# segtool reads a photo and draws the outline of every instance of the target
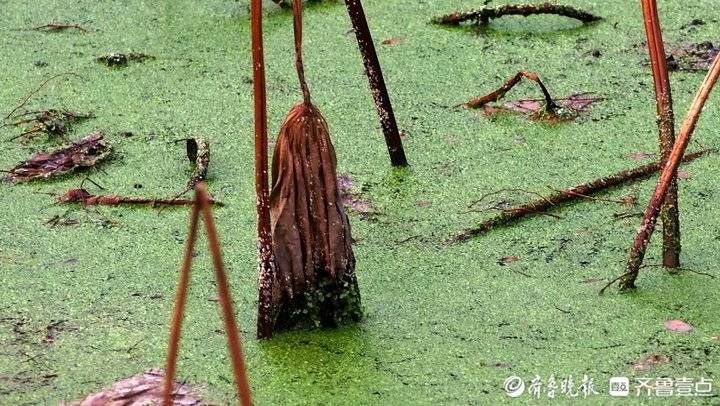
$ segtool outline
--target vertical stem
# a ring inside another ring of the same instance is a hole
[[[251,39],[253,70],[255,141],[255,183],[256,197],[259,270],[259,294],[257,332],[258,338],[268,339],[272,337],[273,318],[272,313],[272,295],[274,264],[269,207],[268,172],[268,152],[267,129],[266,94],[262,32],[262,0],[251,0]]]
[[[638,231],[630,249],[626,272],[620,280],[620,289],[626,290],[635,288],[635,282],[651,236],[654,230],[659,212],[669,190],[673,179],[675,179],[680,162],[689,142],[703,108],[720,75],[720,54],[715,59],[708,73],[697,94],[680,130],[678,137],[669,156],[644,215],[641,226]]]
[[[173,385],[176,369],[182,323],[187,294],[194,247],[196,240],[200,207],[197,201],[192,206],[188,236],[186,242],[175,301],[175,304],[172,318],[166,365],[163,395],[165,405],[172,405],[172,395]]]
[[[359,47],[363,60],[370,87],[380,120],[392,166],[401,167],[409,166],[407,161],[392,107],[374,44],[362,5],[360,0],[345,0],[349,16],[353,25]]]
[[[223,264],[219,241],[209,201],[205,182],[198,184],[196,191],[196,200],[199,204],[205,225],[209,247],[214,267],[219,299],[221,306],[227,335],[229,351],[237,390],[242,406],[251,406],[250,388],[246,372],[238,330],[234,316],[229,286]]]
[[[641,0],[649,52],[653,75],[657,107],[659,134],[660,162],[664,168],[675,140],[674,127],[674,117],[672,103],[671,90],[664,46],[657,7],[656,0]],[[662,207],[660,215],[663,226],[663,266],[670,268],[677,268],[680,264],[680,254],[681,246],[677,183],[676,177],[671,183],[666,199]]]
[[[293,13],[294,39],[296,58],[296,69],[300,85],[303,95],[304,104],[311,105],[310,92],[305,78],[302,52],[302,0],[293,0]]]

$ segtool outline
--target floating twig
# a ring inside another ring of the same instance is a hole
[[[626,271],[620,279],[620,289],[625,290],[634,289],[636,280],[648,245],[656,224],[661,208],[673,181],[676,177],[677,171],[705,104],[720,75],[720,55],[718,55],[698,91],[691,107],[687,114],[671,152],[666,165],[663,169],[653,194],[647,207],[642,221],[629,252]]]
[[[73,72],[65,72],[63,73],[57,74],[50,77],[41,83],[37,88],[32,91],[23,99],[21,103],[9,112],[5,117],[5,119],[9,119],[15,112],[24,106],[31,97],[42,89],[46,84],[55,79],[59,77],[68,76],[74,76],[81,79],[85,79],[80,75]]]
[[[464,230],[454,237],[453,241],[465,241],[483,234],[494,228],[517,221],[526,216],[533,214],[539,214],[558,204],[574,200],[584,195],[589,195],[628,182],[645,178],[660,170],[660,163],[652,163],[635,169],[627,170],[561,191],[534,201],[529,202],[514,208],[504,209],[502,213],[483,222],[479,226]],[[690,162],[702,156],[717,151],[713,150],[704,150],[687,155],[683,158],[683,162]]]
[[[658,118],[660,161],[661,167],[665,166],[675,140],[674,127],[674,116],[668,68],[656,0],[642,0],[643,14],[654,83]],[[680,266],[680,252],[681,248],[677,181],[676,176],[672,181],[660,214],[663,227],[663,263],[666,267],[673,268]]]
[[[86,33],[90,31],[83,27],[78,24],[64,23],[51,23],[39,26],[29,29],[33,31],[53,32],[57,32],[66,30],[70,29],[74,29]]]
[[[5,176],[5,180],[13,182],[21,182],[61,175],[80,168],[93,166],[110,155],[111,147],[104,140],[104,135],[99,132],[94,132],[80,140],[50,153],[37,153],[24,162],[9,170]]]
[[[94,195],[90,193],[85,189],[79,188],[71,189],[57,198],[57,203],[79,203],[85,206],[93,206],[98,205],[115,206],[123,204],[147,204],[154,207],[163,206],[177,206],[190,205],[194,204],[194,200],[190,199],[170,198],[158,198],[136,197],[131,197],[115,195]],[[213,199],[209,199],[211,203],[220,206],[224,204]]]
[[[439,17],[432,21],[438,24],[451,25],[458,25],[464,22],[473,22],[477,24],[487,24],[492,19],[510,15],[518,15],[526,17],[532,15],[549,14],[567,17],[575,19],[587,24],[601,20],[601,18],[590,13],[568,6],[553,4],[548,2],[534,5],[530,4],[505,5],[496,7],[488,6],[473,10],[454,13]]]

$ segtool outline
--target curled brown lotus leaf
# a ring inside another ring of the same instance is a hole
[[[22,182],[64,174],[83,167],[91,167],[110,154],[111,148],[105,141],[102,133],[94,132],[80,140],[50,153],[37,153],[24,162],[11,169],[5,176],[6,181],[17,182]]]
[[[272,189],[270,199],[273,244],[276,267],[276,280],[273,297],[276,319],[276,328],[287,328],[301,325],[334,326],[349,318],[360,319],[360,298],[355,272],[355,259],[351,245],[350,225],[343,207],[337,181],[335,152],[330,139],[328,125],[318,109],[310,103],[303,102],[293,106],[281,128],[274,151],[272,167]]]
[[[63,404],[67,406],[115,406],[158,405],[162,404],[162,390],[164,371],[160,369],[151,369],[144,372],[117,382],[110,388],[89,395],[82,400]],[[172,405],[184,406],[209,405],[200,400],[190,386],[175,382],[173,390]]]

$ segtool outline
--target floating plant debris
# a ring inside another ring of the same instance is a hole
[[[591,23],[601,20],[601,18],[590,13],[568,6],[553,4],[548,2],[539,4],[523,4],[496,6],[487,6],[473,10],[456,12],[436,18],[432,22],[445,25],[460,25],[461,23],[468,22],[476,24],[487,24],[492,19],[510,15],[528,16],[532,15],[549,14],[562,16],[572,18],[580,21],[584,23]]]
[[[127,66],[128,62],[143,62],[150,59],[154,59],[154,57],[143,53],[138,53],[132,52],[128,54],[120,53],[115,52],[108,55],[103,56],[96,58],[97,62],[104,64],[109,67],[120,67]]]
[[[711,42],[707,41],[698,43],[684,43],[671,48],[667,57],[667,64],[670,71],[687,71],[691,72],[708,71],[717,55],[720,54],[720,45],[715,45]]]
[[[136,197],[130,197],[114,195],[94,195],[90,193],[85,189],[80,188],[71,189],[57,198],[57,203],[78,203],[89,206],[96,205],[101,205],[114,206],[122,204],[147,204],[154,207],[161,206],[173,206],[190,205],[194,204],[194,200],[177,198],[158,198]],[[211,198],[210,203],[222,206],[223,204]]]
[[[190,138],[185,140],[186,142],[186,150],[187,156],[191,163],[195,163],[195,167],[191,176],[188,181],[186,190],[193,190],[199,182],[207,180],[208,169],[210,160],[210,153],[209,144],[207,140],[203,138]]]
[[[587,183],[575,186],[565,190],[559,190],[547,196],[542,196],[538,199],[515,207],[502,208],[502,213],[483,222],[478,226],[464,230],[453,237],[454,241],[465,241],[484,234],[494,228],[515,222],[529,215],[542,213],[562,203],[586,197],[597,192],[629,182],[649,177],[660,170],[660,164],[657,162],[629,170],[622,171]],[[714,150],[705,150],[685,155],[682,162],[690,162],[707,154],[717,152]]]
[[[89,32],[89,30],[83,27],[78,24],[68,23],[50,23],[46,24],[32,28],[31,31],[52,32],[58,32],[68,30],[76,30],[85,33]]]
[[[116,406],[139,405],[161,405],[163,400],[163,382],[166,374],[160,369],[151,369],[144,372],[117,382],[108,389],[89,395],[82,400],[63,404],[66,406]],[[172,401],[174,405],[197,406],[204,404],[197,395],[197,391],[187,384],[173,382]]]
[[[13,168],[5,175],[5,180],[13,182],[24,182],[32,180],[52,177],[67,173],[79,168],[91,167],[110,155],[111,148],[104,140],[104,135],[99,132],[94,132],[82,139],[69,145],[49,153],[39,153],[32,156],[26,161]]]
[[[554,122],[570,121],[575,119],[584,112],[594,103],[603,99],[590,93],[577,93],[564,98],[553,99],[544,83],[536,73],[521,70],[509,79],[498,89],[486,95],[466,101],[463,105],[468,108],[482,108],[485,115],[492,115],[502,112],[513,112],[523,114],[535,120]],[[496,102],[520,82],[524,78],[536,82],[543,93],[544,99],[529,99],[506,102],[498,107],[489,103]]]
[[[10,140],[29,137],[39,133],[44,133],[51,137],[59,137],[67,140],[65,136],[70,131],[72,124],[94,117],[91,113],[86,114],[63,110],[52,109],[40,111],[31,112],[15,115],[12,119],[17,120],[3,126],[16,126],[25,124],[30,125],[21,133],[11,138]]]

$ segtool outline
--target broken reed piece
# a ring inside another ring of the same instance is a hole
[[[104,135],[99,132],[93,132],[80,140],[49,153],[39,153],[32,155],[29,159],[9,170],[5,176],[5,180],[12,182],[23,182],[57,176],[67,173],[79,168],[91,167],[109,156],[112,148],[104,140]]]
[[[583,198],[606,189],[618,186],[624,183],[649,177],[660,169],[660,163],[653,163],[636,168],[619,172],[590,182],[575,186],[565,190],[560,190],[548,196],[508,209],[504,209],[502,213],[483,222],[478,226],[464,230],[456,235],[452,240],[458,242],[466,241],[484,234],[492,229],[513,223],[529,215],[542,213],[562,203]],[[716,152],[716,150],[709,149],[689,154],[683,158],[682,162],[690,162],[707,154]]]
[[[514,87],[524,78],[536,82],[541,90],[542,93],[545,100],[547,112],[552,114],[557,111],[559,107],[552,98],[546,87],[537,73],[521,70],[506,81],[500,88],[486,95],[466,101],[462,104],[468,108],[480,108],[490,103],[498,101]]]
[[[360,294],[355,273],[355,264],[349,220],[343,207],[337,180],[336,158],[327,123],[317,107],[312,104],[304,73],[302,58],[302,0],[294,0],[293,7],[297,74],[304,100],[292,107],[281,128],[276,142],[272,165],[272,189],[270,198],[273,250],[275,257],[275,272],[272,302],[273,327],[278,330],[300,327],[334,327],[349,320],[356,321],[361,317]]]
[[[568,6],[554,4],[546,2],[539,4],[524,4],[495,6],[487,6],[477,9],[467,11],[451,13],[434,19],[434,23],[446,25],[459,25],[464,22],[473,22],[477,24],[486,24],[492,19],[510,15],[528,16],[532,15],[549,14],[562,16],[572,18],[587,24],[601,20],[602,18],[581,10]]]
[[[372,95],[376,106],[392,166],[397,167],[409,166],[407,160],[392,106],[380,64],[361,0],[345,0],[346,7],[355,33],[359,49],[361,54]]]
[[[654,83],[654,87],[656,99],[659,134],[660,164],[664,168],[675,141],[673,107],[667,60],[657,7],[656,0],[641,0],[642,8]],[[660,215],[663,227],[663,266],[670,268],[680,267],[681,236],[679,216],[677,179],[675,177],[671,182],[666,199],[662,207]]]
[[[720,75],[720,54],[715,59],[711,68],[700,87],[691,107],[686,116],[666,164],[663,169],[653,194],[647,207],[642,221],[629,252],[625,274],[619,279],[620,290],[627,290],[634,289],[636,280],[648,245],[656,224],[659,213],[674,179],[676,179],[677,171],[705,104]]]
[[[123,204],[142,205],[147,204],[153,207],[166,206],[181,206],[194,204],[194,200],[189,199],[169,198],[157,198],[135,197],[130,197],[114,195],[94,195],[90,193],[85,189],[81,188],[71,189],[56,199],[58,203],[68,204],[69,203],[79,203],[85,206],[93,206],[98,205],[111,206],[115,206]],[[210,203],[220,207],[224,204],[211,198]]]
[[[262,0],[251,0],[251,46],[253,73],[254,125],[255,149],[254,153],[255,165],[255,181],[257,224],[258,270],[259,297],[258,304],[257,337],[261,339],[268,339],[272,338],[273,319],[272,296],[274,271],[274,260],[271,227],[268,178],[268,152],[265,74],[262,29]]]
[[[208,240],[208,244],[214,267],[216,284],[228,341],[228,348],[230,355],[238,397],[242,406],[252,406],[250,387],[248,380],[237,326],[235,321],[228,281],[224,268],[219,240],[215,226],[206,184],[202,182],[196,186],[195,200],[191,213],[188,239],[186,243],[172,318],[165,376],[163,395],[165,405],[173,405],[173,383],[176,370],[181,334],[182,323],[188,290],[194,245],[197,238],[197,231],[200,213],[205,225]]]

